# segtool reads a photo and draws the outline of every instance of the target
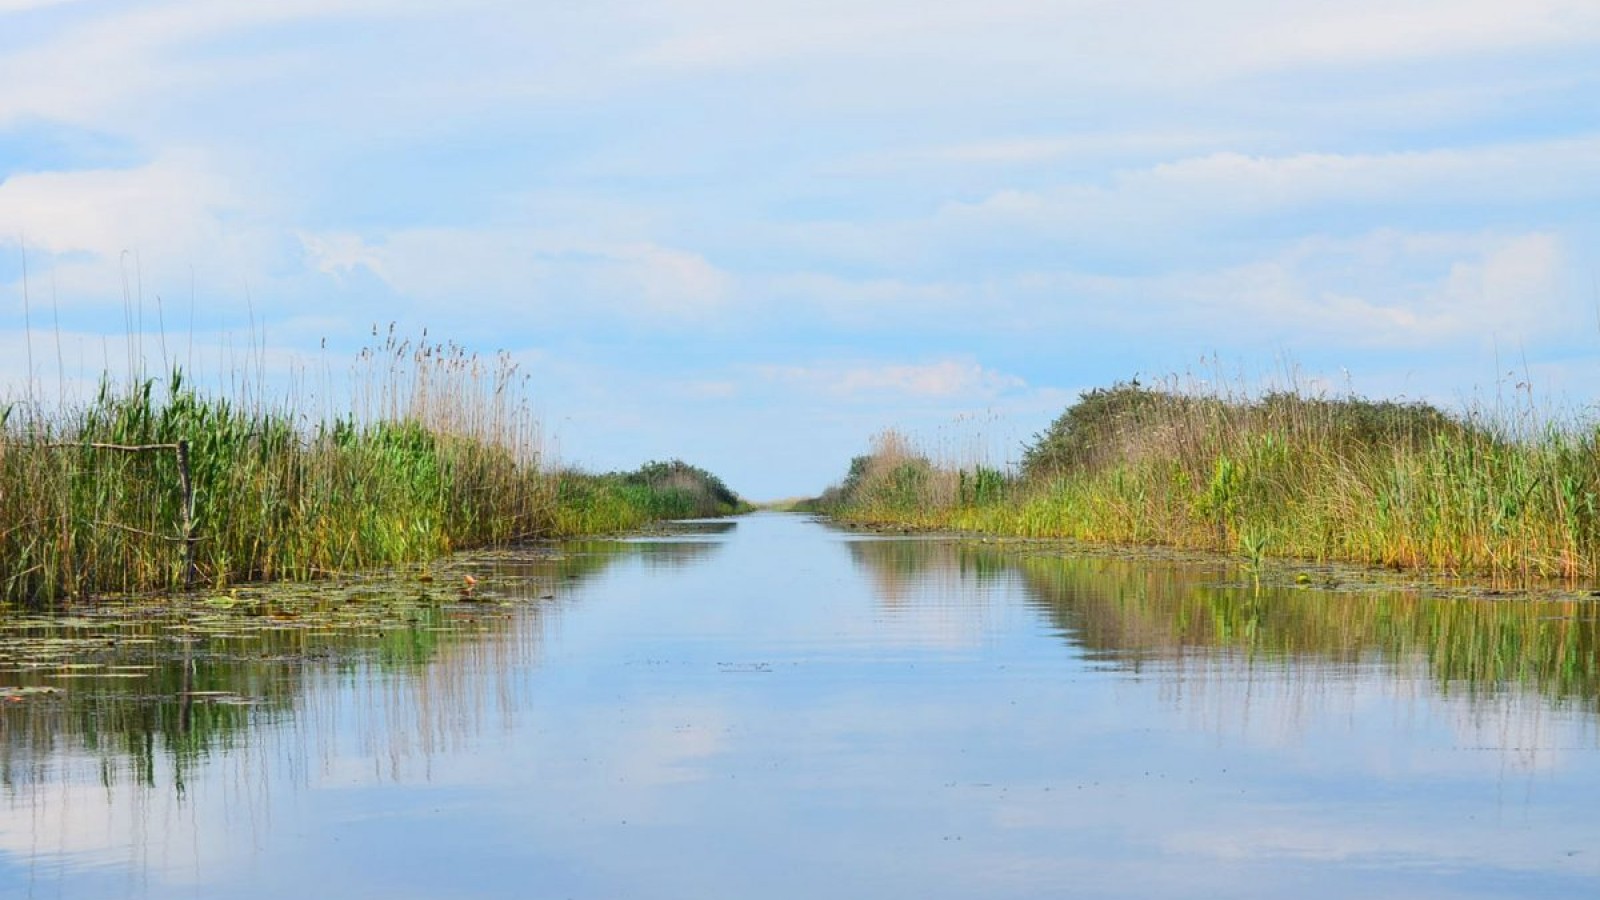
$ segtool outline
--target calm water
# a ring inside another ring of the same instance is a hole
[[[981,543],[849,536],[797,516],[757,515],[672,536],[472,559],[459,564],[482,578],[474,603],[423,604],[397,617],[355,612],[378,601],[348,598],[335,625],[218,599],[214,614],[180,625],[151,619],[14,625],[0,644],[36,648],[0,656],[0,897],[548,897],[555,898],[1008,897],[1600,897],[1600,609],[1586,603],[1455,601],[1310,589],[1248,591],[1227,568],[1002,552]]]

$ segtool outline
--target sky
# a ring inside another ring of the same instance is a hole
[[[551,456],[598,471],[676,456],[706,467],[755,500],[817,493],[883,428],[903,429],[941,458],[1005,465],[1081,391],[1134,377],[1247,386],[1270,383],[1471,406],[1513,393],[1579,411],[1600,398],[1600,4],[1592,0],[1056,0],[687,0],[552,2],[369,0],[230,0],[226,3],[0,0],[0,393],[15,396],[125,370],[130,344],[159,372],[175,361],[222,383],[242,357],[282,384],[309,365],[336,370],[383,331],[508,354],[520,365]]]

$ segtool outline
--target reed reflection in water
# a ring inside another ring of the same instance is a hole
[[[996,583],[1017,585],[1068,646],[1094,664],[1159,681],[1173,703],[1212,727],[1245,727],[1265,714],[1280,717],[1262,728],[1291,728],[1314,705],[1354,712],[1362,690],[1380,690],[1457,706],[1464,741],[1530,765],[1572,740],[1593,746],[1595,717],[1600,715],[1600,603],[1584,600],[1495,599],[1428,596],[1423,591],[1345,592],[1312,588],[1252,587],[1236,566],[1222,561],[1205,564],[997,549],[979,542],[913,538],[856,540],[849,545],[853,560],[867,573],[884,608],[968,598],[958,607],[972,610]],[[1576,734],[1553,734],[1557,722],[1576,727]]]
[[[550,548],[463,555],[422,577],[414,571],[310,585],[254,586],[184,604],[165,600],[113,602],[60,614],[15,615],[0,626],[0,854],[27,862],[27,883],[72,869],[89,887],[84,896],[112,889],[114,870],[130,866],[144,882],[182,882],[261,845],[271,830],[272,806],[306,787],[426,779],[437,756],[465,751],[492,730],[511,731],[529,700],[524,674],[538,663],[545,637],[586,582],[620,560],[642,560],[648,568],[687,566],[709,557],[716,545],[702,539],[674,537],[645,541],[581,541]],[[8,872],[0,868],[0,894],[8,895]],[[697,526],[691,533],[715,534],[722,528]],[[463,593],[468,574],[481,586]],[[201,824],[227,822],[225,831]]]

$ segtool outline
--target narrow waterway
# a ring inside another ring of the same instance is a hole
[[[1077,557],[945,538],[853,536],[799,515],[759,514],[661,536],[468,557],[430,572],[342,585],[317,610],[237,591],[182,619],[111,609],[5,622],[0,642],[0,897],[1002,898],[1007,897],[1600,897],[1600,608],[1591,603],[1444,599],[1313,585],[1255,590],[1229,565]]]

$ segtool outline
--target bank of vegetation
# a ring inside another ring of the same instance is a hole
[[[654,521],[725,516],[747,511],[753,508],[713,473],[679,460],[648,462],[636,470],[595,475],[571,470],[557,474],[552,531],[560,535],[577,535],[636,529]]]
[[[841,520],[1131,544],[1155,544],[1238,553],[1256,560],[1265,555],[1348,561],[1527,580],[1592,578],[1600,573],[1600,451],[1596,427],[1555,423],[1530,417],[1453,416],[1425,403],[1313,396],[1291,390],[1254,397],[1223,396],[1131,383],[1086,392],[1027,446],[1017,472],[981,466],[940,465],[895,432],[876,437],[871,452],[852,461],[847,476],[815,503]]]
[[[259,389],[238,389],[236,398],[208,395],[187,384],[182,372],[118,385],[106,379],[92,401],[47,410],[35,397],[0,405],[0,601],[30,603],[266,579],[305,579],[435,557],[456,550],[528,539],[625,531],[665,517],[728,515],[742,503],[715,475],[680,462],[650,463],[635,472],[597,475],[550,465],[541,455],[538,426],[521,395],[524,379],[507,359],[483,359],[454,345],[420,345],[393,339],[361,356],[351,413],[314,422],[290,400],[268,404]]]

